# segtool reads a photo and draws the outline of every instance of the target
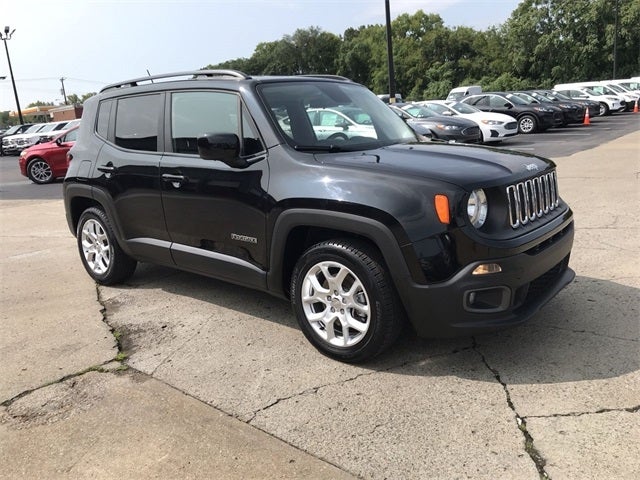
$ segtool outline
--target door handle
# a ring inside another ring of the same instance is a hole
[[[111,174],[116,172],[117,168],[111,164],[106,164],[108,165],[98,166],[97,169],[98,170],[104,173]]]
[[[187,181],[187,178],[183,175],[166,174],[162,174],[162,180],[166,182],[170,182],[175,188],[179,188],[181,185]]]

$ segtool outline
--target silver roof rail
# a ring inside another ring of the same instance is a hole
[[[251,77],[239,71],[233,70],[197,70],[193,71],[178,72],[141,77],[107,85],[100,90],[100,93],[112,89],[127,87],[134,87],[144,82],[149,82],[153,83],[153,80],[189,76],[194,78],[201,77],[228,77],[238,79],[250,79]]]
[[[353,82],[351,79],[343,76],[330,74],[304,74],[298,76],[311,77],[322,78],[338,80]]]

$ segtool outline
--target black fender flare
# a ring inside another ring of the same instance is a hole
[[[108,193],[99,188],[90,185],[79,183],[69,183],[64,186],[64,196],[66,216],[68,225],[73,235],[76,236],[77,221],[73,217],[73,212],[72,205],[73,201],[79,198],[85,198],[100,205],[105,212],[110,222],[119,245],[128,255],[132,255],[124,236],[117,216],[112,204],[112,200]]]
[[[382,254],[394,283],[401,297],[403,286],[412,282],[411,275],[405,256],[413,253],[412,247],[403,249],[389,227],[377,220],[343,212],[329,211],[300,208],[285,210],[278,217],[274,225],[270,250],[270,267],[267,277],[268,290],[273,294],[284,297],[288,287],[283,284],[283,267],[286,253],[285,248],[289,234],[294,228],[302,226],[324,228],[336,230],[365,237],[376,245]]]

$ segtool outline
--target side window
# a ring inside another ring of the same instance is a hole
[[[162,104],[160,94],[131,97],[126,97],[118,100],[117,107],[115,130],[115,144],[121,147],[134,150],[155,152],[158,151],[158,127]]]
[[[206,133],[235,133],[241,140],[242,155],[249,155],[257,153],[264,149],[259,136],[251,124],[246,110],[242,108],[242,115],[240,115],[240,103],[237,95],[231,93],[217,92],[177,92],[172,94],[171,103],[171,139],[173,151],[177,153],[197,154],[197,137]]]
[[[108,139],[108,131],[110,116],[113,100],[108,100],[100,103],[97,118],[96,131],[101,138]]]
[[[487,96],[481,96],[483,97],[479,97],[469,103],[473,104],[471,105],[480,106],[489,106],[489,97]]]
[[[491,107],[498,108],[504,108],[504,107],[507,102],[504,98],[496,96],[490,96],[489,104]]]
[[[336,113],[330,112],[325,112],[327,111],[323,112],[320,112],[321,116],[320,126],[336,126],[341,120]]]

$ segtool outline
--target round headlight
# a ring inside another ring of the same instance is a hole
[[[488,204],[486,195],[482,189],[476,189],[470,195],[467,206],[467,211],[469,219],[475,228],[480,228],[485,223],[488,212]]]

